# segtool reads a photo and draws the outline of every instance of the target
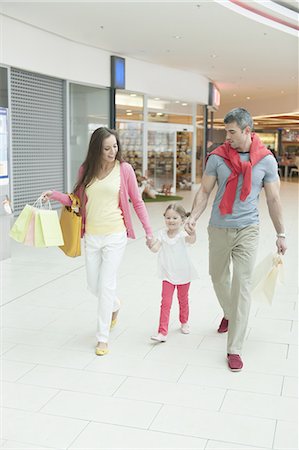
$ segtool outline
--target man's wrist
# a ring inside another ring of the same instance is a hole
[[[286,238],[286,234],[284,233],[278,233],[276,234],[277,238]]]

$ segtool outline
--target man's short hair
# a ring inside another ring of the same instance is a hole
[[[225,115],[224,119],[224,123],[227,124],[234,122],[236,122],[239,127],[243,130],[248,126],[252,129],[254,128],[253,120],[250,114],[246,109],[242,108],[234,108]]]

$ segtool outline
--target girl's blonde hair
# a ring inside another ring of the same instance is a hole
[[[186,211],[183,206],[177,203],[171,203],[173,204],[169,204],[164,213],[164,217],[166,215],[167,211],[172,210],[178,213],[182,219],[184,221],[188,216],[189,218],[190,212],[186,212]]]

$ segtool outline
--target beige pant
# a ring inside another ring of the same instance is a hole
[[[227,353],[237,354],[241,354],[243,344],[245,337],[249,316],[251,299],[250,295],[251,287],[251,279],[255,261],[257,250],[259,234],[259,228],[257,224],[243,228],[222,228],[208,227],[209,239],[209,271],[218,300],[224,312],[224,317],[229,320],[227,347]]]

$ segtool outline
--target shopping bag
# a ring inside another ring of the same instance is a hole
[[[26,204],[25,206],[16,220],[9,233],[9,236],[18,242],[23,243],[28,230],[33,211],[33,206]]]
[[[79,212],[80,205],[80,201],[78,197],[73,194],[68,194],[72,201],[72,205],[70,207],[66,206],[62,208],[61,212],[60,221],[61,228],[64,241],[64,245],[60,246],[61,250],[68,256],[72,257],[76,257],[81,255],[81,232],[82,218]]]
[[[32,209],[32,213],[28,228],[24,241],[24,244],[28,246],[34,246],[35,241],[34,237],[35,225],[35,211],[33,207]]]
[[[46,209],[40,209],[36,208],[35,213],[35,246],[40,247],[59,246],[64,244],[64,242],[60,225],[59,220],[58,214],[56,210]]]
[[[281,255],[277,254],[269,254],[256,266],[253,274],[252,283],[252,292],[251,296],[254,301],[265,303],[272,304],[276,288],[278,281],[283,282],[284,280],[283,265],[283,261]]]

